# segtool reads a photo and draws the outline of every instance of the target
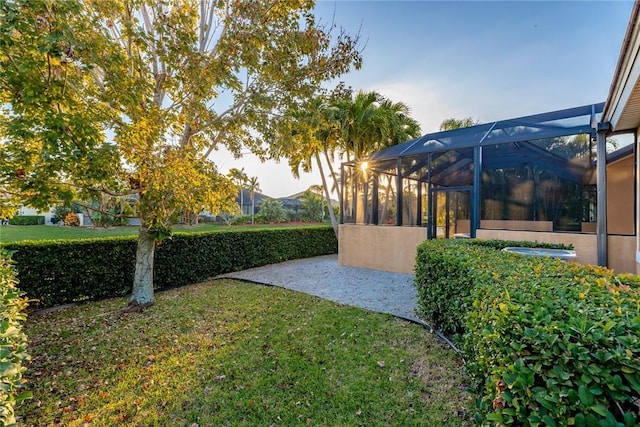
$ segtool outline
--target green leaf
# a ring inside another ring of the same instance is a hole
[[[502,413],[498,412],[494,412],[487,415],[487,420],[494,421],[503,422],[503,417]]]
[[[594,405],[589,407],[589,409],[604,417],[607,415],[608,411],[603,405],[597,404],[599,405]]]
[[[593,403],[593,396],[591,392],[586,386],[582,385],[580,385],[578,391],[579,398],[583,405],[587,406],[587,407],[592,405]]]
[[[624,423],[625,427],[631,427],[637,425],[636,422],[636,420],[633,414],[629,412],[627,412],[624,416]]]

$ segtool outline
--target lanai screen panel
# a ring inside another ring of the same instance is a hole
[[[579,135],[572,137],[564,137],[527,142],[522,142],[486,147],[483,153],[483,168],[481,190],[481,220],[547,221],[553,223],[553,231],[582,231],[582,222],[589,222],[590,207],[594,203],[595,185],[591,184],[595,171],[589,135]]]

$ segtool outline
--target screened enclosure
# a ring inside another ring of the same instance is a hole
[[[512,226],[539,231],[596,231],[591,225],[596,221],[596,129],[604,103],[585,106],[424,135],[414,140],[390,147],[358,162],[349,162],[342,165],[341,223],[426,227],[427,238],[474,237],[477,228],[508,228]]]

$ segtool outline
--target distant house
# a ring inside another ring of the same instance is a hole
[[[255,210],[254,214],[259,212],[261,202],[266,199],[273,200],[279,200],[284,208],[296,212],[302,207],[302,203],[299,199],[291,197],[277,198],[271,197],[259,192],[254,192],[254,199],[252,204],[251,193],[249,190],[245,189],[240,193],[239,193],[235,200],[237,204],[241,207],[241,211],[243,215],[251,215],[252,206]]]
[[[242,189],[238,194],[235,200],[240,207],[243,215],[251,215],[252,207],[255,207],[255,214],[259,209],[259,202],[266,198],[271,198],[259,192],[254,192],[253,197],[253,201],[252,203],[251,193],[248,189]]]
[[[303,202],[300,199],[288,197],[284,197],[286,198],[281,198],[275,199],[281,202],[283,208],[294,212],[297,213],[302,207]]]
[[[307,191],[303,191],[291,195],[286,197],[288,199],[295,199],[299,200],[302,199],[306,192]],[[331,201],[331,205],[335,207],[339,207],[340,202],[339,201],[334,199],[330,199]],[[323,200],[325,199],[323,194],[314,193],[323,198]]]
[[[18,209],[16,215],[25,216],[44,216],[45,220],[45,224],[52,224],[51,220],[54,215],[54,208],[51,208],[47,211],[40,211],[36,209],[28,207],[23,206]]]

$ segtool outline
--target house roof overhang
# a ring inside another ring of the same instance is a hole
[[[640,1],[635,0],[626,33],[622,44],[618,61],[611,85],[603,114],[603,121],[611,123],[612,131],[616,132],[633,129],[640,127]]]

